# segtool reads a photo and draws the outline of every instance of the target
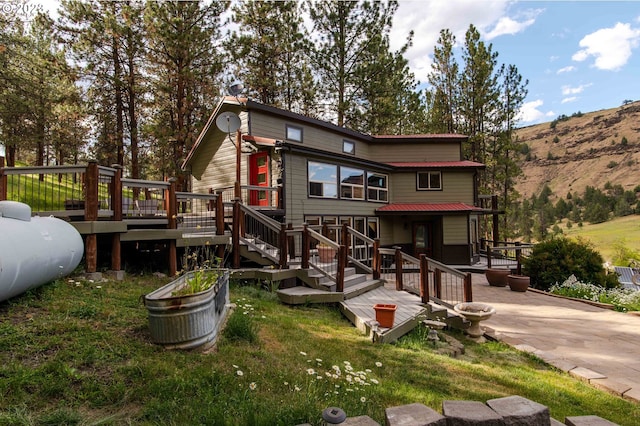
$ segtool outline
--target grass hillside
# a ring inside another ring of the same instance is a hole
[[[601,254],[606,261],[611,261],[614,255],[616,245],[622,244],[631,250],[640,252],[640,217],[637,215],[630,215],[602,223],[596,224],[586,224],[581,227],[575,225],[570,229],[563,229],[564,234],[570,237],[580,237],[592,243],[594,248]]]
[[[516,133],[519,142],[527,144],[530,150],[529,158],[521,163],[523,175],[516,184],[516,188],[523,197],[529,197],[533,194],[537,194],[546,182],[557,197],[565,197],[569,191],[581,194],[587,185],[602,189],[606,181],[622,185],[625,190],[632,190],[640,181],[638,174],[638,165],[640,161],[640,102],[634,102],[621,107],[586,113],[575,112],[570,118],[554,120],[555,126],[550,122],[521,128]]]

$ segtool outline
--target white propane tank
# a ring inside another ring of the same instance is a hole
[[[52,217],[31,217],[31,208],[23,203],[12,201],[0,201],[0,301],[8,299],[31,289],[69,274],[78,266],[83,256],[84,246],[82,238],[78,231],[71,225],[63,220]]]

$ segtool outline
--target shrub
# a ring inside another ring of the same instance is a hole
[[[574,275],[581,281],[593,283],[602,287],[618,287],[618,280],[613,274],[607,275],[603,265],[603,257],[591,247],[588,243],[581,240],[574,240],[564,237],[556,237],[535,245],[531,255],[523,259],[522,265],[524,274],[528,275],[531,279],[531,287],[547,291],[554,284],[564,282],[569,276]]]

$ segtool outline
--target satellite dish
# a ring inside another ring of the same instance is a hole
[[[229,94],[232,96],[236,97],[242,93],[244,89],[244,84],[240,81],[234,81],[228,88]]]
[[[239,119],[238,115],[232,112],[222,112],[216,119],[216,126],[222,131],[228,134],[234,133],[240,128],[241,124],[240,117]]]

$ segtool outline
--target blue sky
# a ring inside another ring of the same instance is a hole
[[[417,79],[426,84],[435,45],[441,28],[447,28],[455,35],[459,45],[464,44],[464,35],[470,24],[477,27],[485,43],[493,44],[493,51],[498,53],[498,64],[514,64],[524,79],[529,79],[528,94],[521,112],[520,126],[550,121],[562,114],[569,115],[579,111],[588,112],[620,106],[624,100],[640,100],[640,2],[632,1],[519,1],[493,0],[400,0],[391,36],[393,49],[397,49],[405,40],[409,30],[414,29],[414,42],[406,56]],[[455,52],[460,53],[460,45]]]

